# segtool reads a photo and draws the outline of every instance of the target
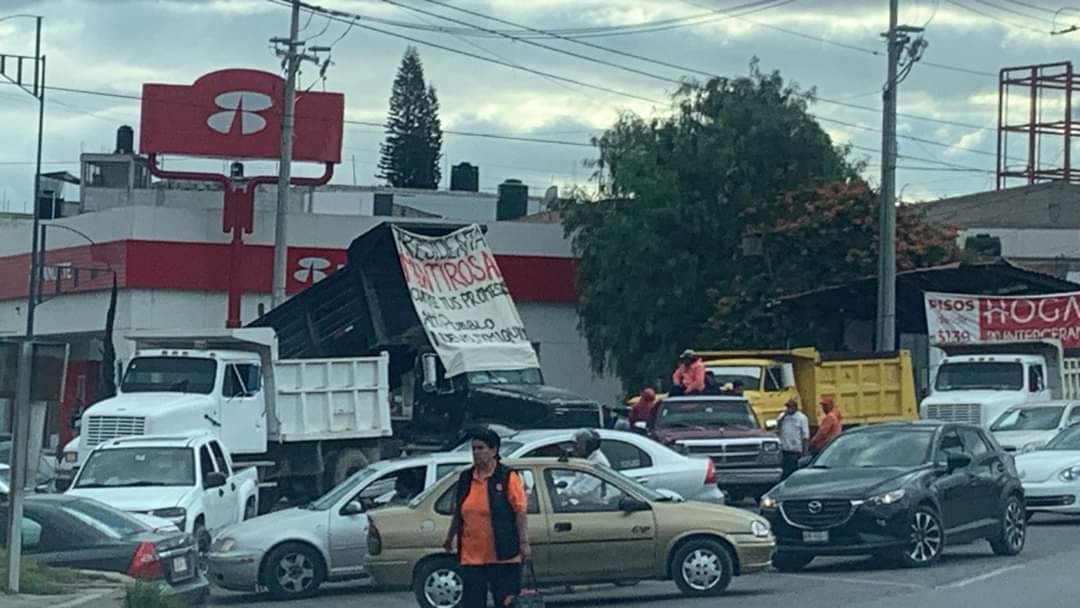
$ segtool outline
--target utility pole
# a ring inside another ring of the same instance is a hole
[[[882,160],[880,190],[878,272],[878,291],[876,333],[876,345],[879,352],[895,351],[896,325],[896,212],[895,197],[897,145],[896,135],[897,91],[899,85],[908,74],[914,63],[920,59],[927,43],[920,37],[915,40],[909,51],[905,65],[899,65],[910,38],[908,34],[921,32],[922,28],[898,25],[899,0],[890,0],[889,30],[883,35],[887,41],[888,61],[887,80],[883,89],[882,148]]]
[[[276,44],[284,43],[285,51],[278,50],[278,55],[283,55],[286,67],[286,84],[285,88],[281,137],[277,200],[275,221],[274,260],[272,287],[271,308],[278,307],[285,299],[285,288],[287,268],[287,221],[295,115],[294,117],[296,79],[301,56],[299,39],[300,0],[292,0],[290,35],[287,41],[272,39]]]

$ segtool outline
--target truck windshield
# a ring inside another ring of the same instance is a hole
[[[730,400],[726,401],[712,400],[681,400],[675,401],[669,400],[661,403],[656,422],[656,428],[693,428],[738,427],[752,429],[761,428],[758,419],[747,401],[743,400]]]
[[[725,366],[723,367],[711,367],[707,370],[713,373],[716,383],[720,385],[740,383],[744,387],[749,390],[759,390],[761,386],[762,368],[751,366]]]
[[[1016,408],[1009,410],[995,421],[991,427],[991,431],[1016,431],[1039,430],[1051,430],[1056,428],[1064,412],[1064,406],[1041,406],[1035,407]]]
[[[1015,391],[1022,390],[1024,386],[1023,364],[1014,362],[983,362],[946,363],[940,366],[934,389],[940,391],[981,390],[1006,390]]]
[[[194,453],[191,448],[123,448],[98,450],[92,453],[83,469],[75,486],[77,488],[105,488],[171,486],[193,486],[195,482]]]
[[[542,375],[539,369],[533,368],[532,369],[516,370],[503,370],[476,372],[470,372],[466,374],[469,383],[474,386],[497,384],[543,384],[543,380]]]
[[[121,391],[125,393],[146,392],[173,392],[209,394],[213,391],[216,373],[216,360],[206,358],[171,357],[139,357],[132,360],[124,376]]]

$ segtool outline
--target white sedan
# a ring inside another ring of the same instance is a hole
[[[1052,513],[1080,514],[1080,424],[1065,429],[1048,442],[1045,447],[1016,456],[1015,461],[1025,492],[1027,510],[1029,515],[1039,512]]]
[[[687,457],[647,437],[632,432],[598,429],[601,440],[601,450],[614,469],[655,490],[668,490],[687,500],[724,504],[725,498],[717,483],[715,467],[711,459]],[[503,437],[500,453],[504,458],[557,457],[572,449],[575,429],[562,430],[530,430],[517,432]],[[459,452],[467,452],[471,446],[467,442],[455,449]]]

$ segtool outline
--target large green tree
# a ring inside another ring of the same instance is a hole
[[[716,78],[700,84],[686,84],[675,94],[672,114],[655,119],[626,114],[598,140],[599,158],[595,163],[605,196],[602,202],[563,204],[563,225],[580,260],[578,270],[580,328],[587,339],[593,369],[615,373],[629,391],[669,374],[678,352],[689,346],[703,346],[711,338],[715,293],[726,293],[739,274],[741,260],[738,248],[746,227],[741,215],[747,210],[810,183],[853,178],[855,171],[807,111],[813,95],[784,82],[779,73],[762,74],[754,64],[748,78]]]
[[[380,172],[379,177],[386,180],[389,185],[396,187],[428,189],[436,189],[441,179],[442,137],[441,123],[438,115],[439,105],[434,87],[426,85],[421,61],[417,49],[410,46],[406,51],[393,84],[386,126],[386,139],[381,147]]]

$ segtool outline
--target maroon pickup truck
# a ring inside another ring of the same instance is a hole
[[[656,440],[691,456],[706,456],[712,459],[716,468],[718,484],[732,502],[748,497],[757,499],[781,480],[781,457],[779,440],[776,435],[763,429],[748,401],[744,397],[730,396],[692,395],[667,398],[658,404],[650,433]]]

